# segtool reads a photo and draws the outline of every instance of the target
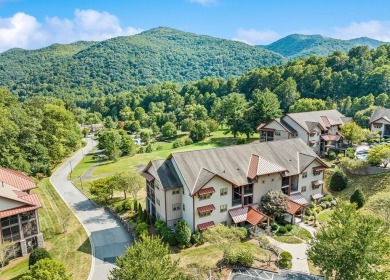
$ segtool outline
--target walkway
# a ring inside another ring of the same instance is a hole
[[[88,138],[84,140],[88,143],[85,147],[81,149],[52,174],[50,180],[56,190],[62,198],[72,210],[83,225],[89,235],[91,243],[93,255],[91,271],[88,279],[95,280],[104,280],[108,279],[109,272],[115,265],[115,258],[125,252],[126,247],[132,244],[131,237],[119,222],[108,212],[91,201],[68,180],[68,176],[71,170],[71,166],[76,166],[81,160],[84,154],[88,154],[98,144],[93,140]]]

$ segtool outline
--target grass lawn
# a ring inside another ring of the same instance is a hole
[[[172,149],[172,143],[174,139],[187,137],[187,133],[182,133],[177,137],[167,140],[168,142],[163,141],[152,143],[153,152],[149,153],[137,154],[132,157],[122,157],[116,162],[104,162],[95,169],[93,173],[94,176],[112,174],[119,171],[133,170],[147,164],[151,160],[165,158],[173,152],[179,152],[212,148],[219,147],[228,146],[237,144],[238,138],[233,138],[231,134],[224,134],[225,130],[221,130],[214,133],[203,141],[186,146]],[[258,140],[258,137],[254,137],[249,139],[248,143]],[[156,149],[160,144],[164,149],[157,151]]]
[[[293,227],[291,231],[286,233],[287,234],[282,234],[277,231],[274,236],[271,237],[278,241],[284,243],[295,244],[302,243],[311,239],[311,233],[307,230],[299,226],[293,225]]]
[[[190,273],[194,276],[197,275],[201,277],[200,279],[204,279],[211,270],[216,268],[219,261],[221,261],[223,257],[223,253],[221,249],[218,245],[214,245],[204,244],[204,245],[183,250],[178,253],[171,254],[172,259],[179,260],[179,265],[186,271]],[[261,248],[255,244],[250,241],[245,241],[247,242],[237,243],[236,249],[249,250],[254,254],[255,259],[259,259],[266,260],[266,255],[267,251]],[[275,260],[275,256],[273,254],[272,260]]]
[[[283,235],[279,236],[277,235],[272,237],[273,238],[278,241],[284,243],[293,244],[297,244],[302,243],[304,242],[300,239],[294,236],[288,235]]]
[[[84,175],[87,171],[90,168],[99,161],[94,159],[93,160],[93,155],[94,154],[90,153],[84,156],[84,157],[79,164],[76,165],[78,166],[73,166],[73,170],[70,176],[71,179],[73,180],[78,178]]]
[[[39,185],[38,189],[31,191],[39,194],[43,207],[39,210],[40,226],[44,236],[46,249],[48,250],[52,257],[64,262],[68,271],[73,275],[74,279],[87,279],[89,274],[92,259],[91,252],[91,248],[87,234],[82,226],[77,219],[59,196],[50,183],[48,179],[44,179]],[[28,258],[22,259],[20,258],[13,261],[5,271],[1,279],[17,279],[28,270]],[[67,232],[64,234],[63,225],[63,221],[68,217],[68,223]]]
[[[324,223],[330,220],[330,215],[335,211],[333,210],[325,210],[327,211],[323,211],[317,215],[317,219],[320,223]]]

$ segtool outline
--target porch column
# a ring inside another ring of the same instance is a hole
[[[27,246],[26,241],[25,239],[21,240],[20,239],[20,244],[21,248],[22,256],[24,256],[28,254],[27,250]]]
[[[43,235],[41,232],[38,236],[37,234],[37,238],[38,246],[39,248],[43,248],[44,246],[44,242]]]
[[[289,181],[288,194],[290,197],[291,189],[291,176],[289,176]]]

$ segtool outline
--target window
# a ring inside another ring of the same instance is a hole
[[[274,181],[273,177],[271,180],[272,181]]]
[[[316,189],[320,188],[321,185],[314,185],[313,183],[312,188],[313,190]]]
[[[203,217],[210,216],[212,211],[207,211],[209,212],[199,213],[199,217]]]
[[[320,134],[320,132],[317,132],[317,136],[321,135]]]
[[[275,136],[280,136],[281,135],[280,132],[275,132]]]
[[[221,212],[226,212],[227,210],[227,204],[223,204],[225,205],[221,205],[220,208],[220,212],[223,213]]]
[[[159,205],[160,205],[160,201],[157,197],[156,199],[156,203]]]
[[[302,174],[302,178],[307,178],[307,172],[303,172]]]
[[[223,196],[227,195],[228,191],[228,189],[226,186],[225,188],[221,188],[220,191],[220,196]]]
[[[238,188],[234,188],[232,195],[232,206],[242,205],[241,204],[241,187],[236,187]]]
[[[253,196],[248,196],[244,197],[244,205],[254,204],[253,203]]]
[[[381,128],[382,126],[382,124],[380,123],[374,123],[374,128]]]
[[[211,197],[211,194],[205,194],[207,195],[202,195],[198,196],[199,200],[203,200],[208,199]]]
[[[313,170],[313,175],[316,176],[321,174],[321,171]]]
[[[182,208],[184,212],[185,210],[185,204],[183,202],[183,208]]]
[[[173,211],[179,211],[181,207],[181,204],[180,203],[176,203],[172,205],[173,209]]]
[[[306,192],[306,186],[302,186],[301,188],[301,192]]]
[[[173,195],[180,194],[180,189],[174,189],[172,192]]]
[[[158,185],[157,181],[154,182],[154,186],[158,191],[159,189],[159,183]]]

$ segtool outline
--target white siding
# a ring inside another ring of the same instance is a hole
[[[280,174],[279,173],[275,173],[275,174],[266,175],[258,177],[258,182],[254,183],[254,193],[253,202],[255,203],[259,203],[262,196],[263,196],[267,193],[272,190],[281,190],[281,186],[282,178]]]
[[[205,188],[213,187],[215,191],[209,199],[199,200],[198,194],[194,197],[195,209],[195,229],[197,229],[197,225],[207,222],[212,221],[216,224],[224,222],[230,223],[230,217],[228,211],[220,213],[220,206],[226,204],[227,204],[227,210],[231,209],[232,199],[232,185],[219,177],[215,177],[207,183],[204,187]],[[215,210],[211,212],[211,216],[199,217],[198,213],[197,208],[203,206],[209,205],[212,204],[215,206]],[[219,191],[223,188],[227,188],[228,194],[221,196]]]
[[[165,191],[166,197],[167,220],[167,225],[171,227],[175,227],[176,222],[182,218],[182,188],[177,188],[175,189],[169,189]],[[179,205],[179,209],[175,211],[173,211],[173,206],[175,205]],[[173,195],[174,191],[178,191],[178,193],[174,194]]]
[[[378,131],[381,137],[383,137],[384,130],[385,126],[385,124],[389,125],[390,123],[384,119],[382,119],[384,118],[380,119],[371,124],[370,129],[371,127],[371,131]],[[379,123],[383,125],[379,128],[376,128],[374,127],[374,123],[379,124]]]
[[[328,134],[336,135],[337,134],[339,130],[338,131],[338,126],[336,125],[332,126],[328,129]]]
[[[296,130],[298,134],[298,138],[299,136],[307,145],[308,143],[308,133],[306,131],[287,115],[284,118],[283,116],[283,120]]]
[[[25,203],[19,202],[14,200],[8,199],[1,197],[0,198],[0,211],[2,211],[11,209],[19,207],[26,205]]]
[[[314,189],[312,187],[312,182],[318,180],[323,180],[324,171],[321,171],[320,174],[315,176],[313,173],[313,167],[321,166],[320,162],[314,161],[300,174],[299,179],[298,191],[302,193],[302,194],[309,203],[311,200],[311,195],[322,193],[322,186],[318,187],[320,188]],[[307,178],[302,178],[302,176],[305,171],[307,174]],[[302,192],[302,186],[306,186],[306,192]]]
[[[309,144],[311,140],[312,141],[315,141],[315,144],[313,145],[309,145],[313,150],[315,152],[318,154],[320,153],[320,143],[321,129],[317,126],[313,129],[315,130],[315,134],[312,136],[311,137],[309,133]]]
[[[164,189],[163,189],[161,184],[157,178],[158,178],[157,174],[153,166],[150,166],[150,167],[147,171],[155,178],[154,183],[155,187],[154,192],[155,190],[155,206],[157,214],[159,215],[161,220],[166,221],[165,206],[165,198]],[[160,202],[160,205],[158,205],[157,200],[157,198]]]
[[[274,120],[266,126],[266,128],[275,129],[274,136],[274,140],[279,140],[288,139],[289,137],[289,132],[282,126],[277,122]],[[276,135],[279,134],[281,135]]]

